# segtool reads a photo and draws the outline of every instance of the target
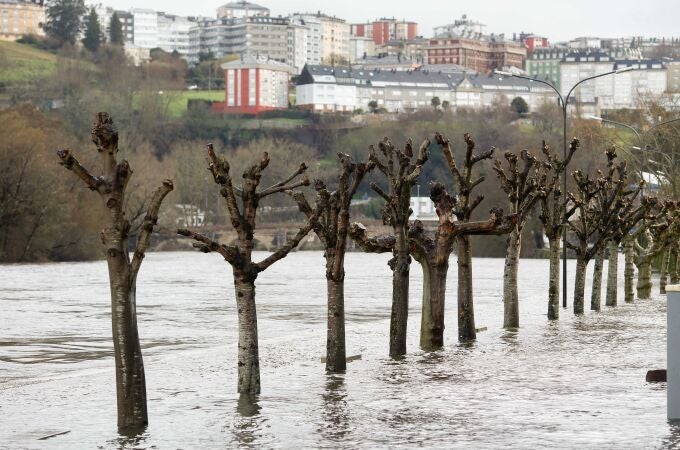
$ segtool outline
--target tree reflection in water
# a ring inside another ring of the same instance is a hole
[[[353,431],[350,413],[347,401],[348,394],[345,385],[344,375],[332,374],[327,375],[325,390],[321,395],[322,403],[322,422],[319,431],[324,437],[334,440],[339,440],[346,436]]]

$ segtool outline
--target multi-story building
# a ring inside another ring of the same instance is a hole
[[[415,37],[417,38],[406,40],[392,40],[385,43],[376,48],[376,53],[385,53],[391,56],[399,56],[417,63],[424,64],[428,64],[427,51],[429,44],[429,39],[421,37]]]
[[[432,98],[437,97],[442,103],[446,102],[452,108],[480,108],[491,107],[500,101],[509,104],[516,97],[522,97],[532,110],[545,102],[554,102],[554,93],[548,86],[534,85],[526,80],[485,75],[465,72],[449,73],[419,70],[409,71],[374,70],[307,65],[298,79],[296,87],[296,100],[298,107],[321,112],[349,112],[359,109],[368,110],[368,104],[373,101],[390,112],[407,112],[431,107]]]
[[[377,55],[376,54],[375,42],[371,39],[366,37],[361,37],[352,36],[350,39],[350,53],[349,62],[354,63],[359,60]]]
[[[524,33],[520,33],[519,38],[519,42],[523,43],[527,48],[527,54],[530,55],[536,50],[541,49],[545,49],[549,47],[549,42],[547,38],[537,35]]]
[[[297,21],[291,19],[288,24],[287,31],[287,62],[295,75],[300,74],[306,62],[307,46],[307,29],[305,25]]]
[[[350,25],[345,20],[323,14],[319,12],[315,14],[294,14],[291,18],[304,24],[307,28],[307,63],[312,64],[327,63],[332,65],[339,64],[345,64],[349,61],[350,55]]]
[[[373,40],[376,45],[380,45],[392,40],[407,40],[414,39],[418,34],[418,24],[412,21],[398,20],[394,18],[382,18],[372,22],[351,25],[351,36],[356,37],[365,37]]]
[[[14,41],[22,36],[31,34],[36,35],[43,36],[44,33],[40,25],[45,21],[45,9],[42,1],[4,0],[0,0],[0,40]]]
[[[134,41],[134,16],[130,13],[125,11],[115,10],[112,8],[99,4],[94,6],[95,11],[98,17],[101,29],[105,36],[107,42],[110,42],[110,26],[112,17],[115,12],[120,22],[124,41],[125,44],[132,44]]]
[[[221,6],[217,10],[217,18],[242,18],[254,16],[270,16],[270,11],[268,8],[242,0],[240,1],[234,1]]]
[[[551,82],[559,91],[561,78],[560,75],[560,62],[570,53],[570,49],[556,47],[550,48],[537,48],[527,57],[526,64],[526,72],[533,77]]]
[[[182,57],[186,59],[190,51],[190,30],[195,25],[195,21],[188,18],[162,13],[158,13],[158,47],[167,52],[176,52]]]
[[[585,51],[583,52],[572,52],[566,55],[560,64],[560,92],[565,97],[573,86],[582,79],[611,71],[614,64],[614,59],[602,51]],[[582,84],[572,95],[574,99],[573,103],[582,113],[599,114],[598,105],[605,99],[613,99],[613,88],[612,77],[601,77]]]
[[[633,67],[635,70],[624,72],[612,77],[611,81],[613,85],[613,97],[611,100],[604,98],[601,102],[601,107],[609,109],[630,108],[639,108],[646,97],[653,97],[661,95],[667,91],[667,70],[660,59],[655,60],[616,60],[610,70],[615,70],[626,67]]]
[[[667,70],[667,92],[672,93],[680,93],[680,59],[664,59],[664,64]]]
[[[150,9],[136,8],[130,9],[130,13],[133,17],[133,44],[138,47],[151,49],[159,47],[158,30],[158,12]]]
[[[428,64],[457,64],[475,71],[486,73],[505,67],[515,67],[523,69],[526,56],[526,48],[521,44],[508,40],[502,35],[492,35],[488,36],[482,35],[463,36],[455,35],[441,35],[430,39],[427,55]]]
[[[220,67],[224,70],[225,84],[225,102],[213,103],[212,110],[217,113],[255,114],[268,110],[287,108],[289,104],[288,91],[290,76],[290,66],[263,56],[257,57],[249,55],[234,61],[226,63]]]
[[[200,19],[190,31],[189,36],[189,48],[188,61],[193,64],[197,63],[201,54],[209,54],[218,59],[230,55],[246,55],[261,56],[282,62],[287,62],[289,58],[289,19],[264,16],[249,16],[242,18]]]

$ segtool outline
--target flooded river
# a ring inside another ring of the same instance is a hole
[[[611,308],[576,319],[565,309],[558,324],[545,320],[548,260],[522,260],[520,270],[521,328],[517,333],[502,330],[502,259],[474,259],[474,285],[477,327],[488,327],[471,346],[456,343],[455,260],[451,269],[444,350],[430,354],[418,350],[422,275],[418,264],[413,264],[408,356],[399,362],[387,359],[391,280],[386,255],[348,254],[346,292],[348,355],[361,355],[361,360],[350,362],[345,376],[327,376],[320,359],[325,353],[325,283],[322,256],[320,252],[299,252],[274,265],[256,281],[263,393],[252,403],[239,403],[235,375],[237,327],[231,269],[219,256],[194,253],[158,253],[148,255],[140,273],[138,295],[139,328],[144,350],[149,403],[149,427],[143,435],[131,438],[117,435],[107,274],[105,262],[0,266],[0,448],[113,448],[204,449],[246,446],[261,448],[376,448],[393,447],[486,448],[680,448],[680,431],[666,422],[665,384],[645,384],[646,370],[665,367],[665,299],[656,292],[651,300]]]

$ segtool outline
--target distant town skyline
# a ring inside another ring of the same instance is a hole
[[[680,0],[653,0],[642,3],[636,0],[607,0],[603,1],[583,0],[574,0],[567,2],[540,2],[524,0],[489,0],[478,2],[450,2],[445,4],[435,0],[422,0],[416,3],[407,1],[402,5],[387,0],[374,0],[370,2],[355,0],[346,0],[342,2],[322,2],[307,0],[264,0],[252,2],[270,8],[272,16],[285,15],[296,12],[320,12],[356,23],[383,17],[394,17],[418,22],[420,35],[431,36],[433,27],[450,23],[466,14],[469,19],[483,23],[485,32],[498,34],[505,33],[506,37],[512,37],[512,33],[529,32],[547,37],[553,42],[566,40],[580,36],[614,37],[635,36],[680,37],[680,30],[675,19],[680,16]],[[184,16],[195,15],[214,16],[218,6],[228,2],[223,0],[211,2],[203,1],[195,3],[178,0],[113,0],[91,1],[87,4],[99,3],[119,9],[128,9],[132,7],[148,8]]]

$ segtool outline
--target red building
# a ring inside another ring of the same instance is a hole
[[[357,37],[366,37],[373,40],[376,45],[381,45],[392,40],[410,40],[415,38],[418,33],[418,24],[415,22],[403,21],[399,21],[395,19],[382,18],[379,20],[363,24],[355,24],[351,25],[351,35]]]
[[[527,53],[526,47],[520,43],[490,36],[474,36],[469,38],[457,36],[443,36],[430,39],[427,51],[428,64],[456,64],[484,74],[500,68],[511,66],[523,69]]]
[[[527,52],[529,55],[533,53],[535,49],[545,48],[549,48],[549,43],[547,38],[534,35],[530,34],[531,35],[527,35],[521,36],[521,41],[525,44],[527,48]]]
[[[291,70],[288,65],[265,57],[244,56],[240,59],[226,63],[220,67],[224,70],[225,84],[225,102],[212,103],[212,111],[216,113],[255,114],[264,111],[278,109],[285,109],[289,107],[288,90]]]

